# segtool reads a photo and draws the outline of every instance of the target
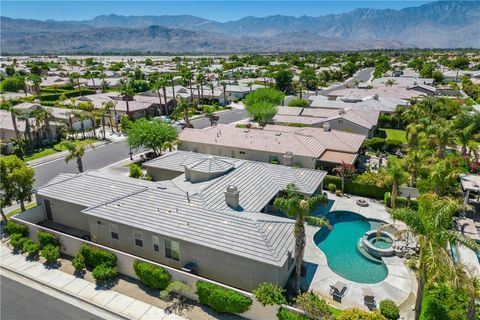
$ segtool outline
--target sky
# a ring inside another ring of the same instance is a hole
[[[395,1],[391,0],[377,1],[268,1],[231,1],[227,0],[221,1],[105,1],[46,1],[0,0],[0,15],[15,18],[19,18],[45,20],[49,19],[60,20],[87,20],[99,15],[109,14],[126,15],[192,15],[222,22],[239,19],[246,16],[261,17],[278,14],[282,15],[299,16],[305,15],[316,16],[346,12],[359,8],[389,9],[401,9],[407,7],[418,6],[431,1]]]

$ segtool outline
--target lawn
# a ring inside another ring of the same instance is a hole
[[[18,208],[6,214],[7,218],[10,218],[20,213],[22,209]],[[32,202],[25,205],[26,209],[26,210],[30,209],[38,205],[37,204],[36,202]]]
[[[63,151],[67,150],[65,146],[60,142],[51,147],[45,148],[42,150],[29,155],[24,157],[24,161],[26,162],[37,159],[57,153]],[[89,138],[88,139],[82,140],[69,140],[76,145],[84,145],[84,146],[92,144],[98,141],[99,140]]]
[[[395,129],[386,128],[382,128],[378,130],[380,131],[384,131],[387,139],[391,139],[400,141],[403,143],[407,143],[406,132],[405,130]]]

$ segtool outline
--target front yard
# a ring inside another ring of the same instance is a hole
[[[48,147],[33,153],[29,155],[24,157],[24,161],[26,162],[37,159],[54,154],[60,152],[67,150],[65,146],[60,142],[50,147]],[[70,143],[71,142],[78,146],[82,145],[85,146],[92,144],[98,141],[98,140],[90,138],[86,138],[88,139],[80,140],[70,140]]]

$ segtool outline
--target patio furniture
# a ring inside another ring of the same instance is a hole
[[[375,300],[375,297],[371,289],[372,288],[366,287],[368,288],[362,288],[363,298],[364,296],[364,302],[365,306],[367,306],[370,311],[374,310],[377,308]]]
[[[192,274],[197,274],[197,267],[195,259],[194,261],[188,263],[184,265],[185,266],[181,268],[181,270]]]
[[[347,289],[347,285],[344,282],[338,281],[333,285],[330,285],[330,294],[332,294],[333,300],[341,303],[342,298],[344,297]]]

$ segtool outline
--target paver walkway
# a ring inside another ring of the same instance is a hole
[[[6,245],[0,244],[0,266],[13,272],[18,273],[30,279],[74,297],[104,309],[125,318],[130,319],[147,320],[151,319],[160,320],[183,320],[183,317],[173,314],[166,314],[164,310],[128,296],[114,291],[97,286],[96,284],[56,269],[46,267],[42,262],[26,260],[26,257],[20,254],[14,254]]]

